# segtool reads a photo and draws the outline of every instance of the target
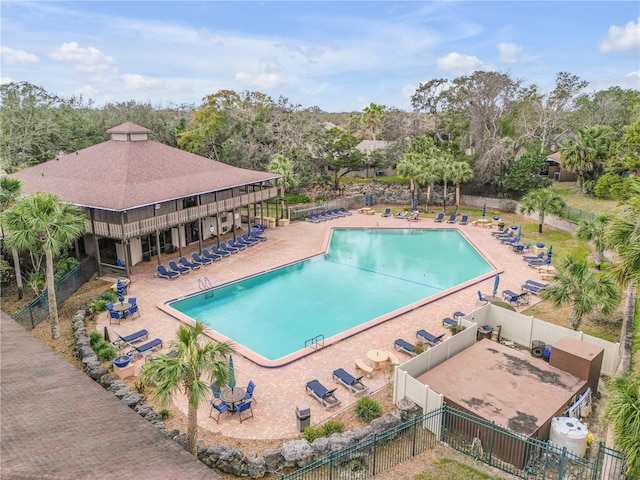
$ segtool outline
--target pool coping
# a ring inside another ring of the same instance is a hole
[[[442,228],[438,225],[434,228],[420,226],[415,229],[428,230],[457,230],[465,239],[483,258],[491,266],[493,270],[424,299],[412,303],[328,338],[324,340],[322,348],[318,349],[307,347],[274,360],[267,359],[254,351],[239,344],[217,331],[207,327],[204,332],[207,336],[216,341],[230,343],[236,353],[241,355],[261,367],[268,368],[275,368],[282,367],[308,356],[318,351],[347,339],[428,304],[441,299],[453,293],[493,277],[503,272],[503,268],[496,268],[497,263],[485,249],[475,243],[465,234],[464,230],[457,227],[451,228]],[[398,230],[402,228],[388,226],[380,227],[346,227],[336,226],[328,229],[325,233],[321,248],[317,252],[300,258],[288,263],[214,287],[217,288],[249,278],[327,253],[333,231],[340,229],[361,229],[365,230],[379,229]],[[202,289],[176,297],[168,297],[160,300],[156,305],[163,312],[183,323],[191,326],[195,326],[195,320],[171,307],[167,304],[182,299],[201,293]]]

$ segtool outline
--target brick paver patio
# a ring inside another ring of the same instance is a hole
[[[1,355],[1,388],[0,477],[4,479],[99,479],[120,478],[153,479],[221,479],[217,475],[97,383],[45,346],[4,313],[0,311]]]
[[[357,400],[342,386],[335,392],[343,404],[326,412],[313,398],[305,394],[304,384],[315,377],[327,386],[332,385],[331,371],[341,367],[353,372],[355,358],[366,359],[366,352],[371,349],[393,350],[393,339],[401,337],[413,342],[416,329],[423,328],[437,335],[449,332],[441,325],[441,319],[457,311],[468,313],[479,306],[477,290],[489,295],[493,288],[493,277],[418,308],[288,365],[277,368],[261,367],[237,354],[234,358],[237,386],[245,386],[251,379],[258,385],[255,391],[254,418],[240,424],[236,416],[223,415],[218,423],[208,417],[210,408],[204,404],[199,411],[200,427],[236,438],[255,438],[268,439],[297,437],[295,411],[297,404],[308,404],[311,408],[312,425],[335,414],[341,408],[347,408]],[[375,215],[361,215],[353,211],[353,215],[316,224],[308,222],[295,222],[286,227],[271,228],[266,231],[267,241],[172,281],[154,277],[157,260],[133,267],[130,295],[137,297],[142,316],[133,320],[126,319],[119,326],[110,324],[105,313],[98,318],[98,331],[108,326],[112,340],[117,334],[126,335],[142,328],[149,330],[151,338],[159,337],[166,341],[174,340],[179,321],[160,310],[156,305],[198,291],[198,279],[206,278],[216,286],[317,254],[322,253],[332,227],[427,228],[458,228],[495,267],[501,276],[500,290],[507,289],[517,291],[527,278],[540,279],[536,272],[508,247],[497,242],[487,228],[433,223],[434,215],[412,222]],[[384,387],[389,383],[381,371],[376,371],[372,378],[365,381],[373,392]],[[259,306],[247,305],[245,311],[238,314],[259,313]],[[174,403],[186,414],[185,398],[177,398]],[[162,257],[163,264],[178,257],[174,255]],[[401,361],[408,359],[406,354],[395,352]],[[371,295],[379,294],[372,285]],[[202,245],[210,248],[212,239]],[[165,351],[170,347],[166,342]]]

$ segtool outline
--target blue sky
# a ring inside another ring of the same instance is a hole
[[[0,4],[0,81],[27,81],[64,96],[81,95],[101,105],[108,102],[133,100],[161,105],[188,103],[200,105],[203,97],[223,89],[261,91],[275,98],[282,96],[304,107],[317,106],[326,111],[355,111],[373,102],[410,111],[410,97],[418,85],[435,78],[453,78],[480,70],[499,70],[546,90],[552,87],[557,73],[565,70],[589,82],[588,90],[599,90],[613,86],[640,89],[640,8],[636,1],[535,1],[456,1],[436,2],[332,1],[259,2],[183,1],[37,2],[3,0]]]

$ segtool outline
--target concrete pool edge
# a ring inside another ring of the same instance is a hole
[[[496,267],[497,263],[485,250],[477,245],[459,228],[452,227],[448,228],[439,225],[432,227],[420,227],[415,229],[428,230],[457,230],[462,236],[483,258],[493,269],[486,273],[426,298],[417,301],[344,331],[336,335],[326,338],[322,347],[318,348],[306,347],[274,360],[268,359],[252,350],[234,342],[229,338],[217,331],[207,327],[204,334],[217,342],[230,342],[236,352],[262,368],[275,368],[282,367],[340,342],[428,304],[437,301],[454,293],[493,277],[497,274],[502,273],[503,269]],[[264,271],[215,286],[217,288],[312,258],[318,255],[326,254],[330,243],[333,230],[353,229],[368,230],[377,229],[400,230],[407,227],[335,227],[328,229],[325,233],[320,251],[309,256],[303,257],[296,260]],[[169,303],[202,293],[202,289],[194,291],[177,297],[172,296],[160,300],[156,305],[161,311],[187,325],[195,325],[195,320],[168,305]]]

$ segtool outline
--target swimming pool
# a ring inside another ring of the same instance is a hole
[[[426,299],[492,271],[492,267],[463,236],[458,230],[394,229],[334,229],[327,253],[168,303],[169,307],[188,317],[203,322],[216,332],[257,355],[257,363],[272,366],[295,353],[305,349],[305,341],[322,336],[328,342],[364,325],[369,325],[372,320],[393,318],[394,314],[404,307]]]

